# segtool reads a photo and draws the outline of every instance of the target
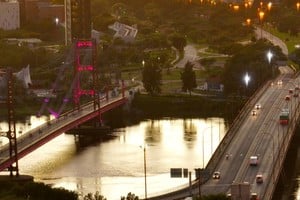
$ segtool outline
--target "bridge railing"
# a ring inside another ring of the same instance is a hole
[[[51,139],[46,139],[50,137],[53,138],[63,132],[60,130],[64,129],[65,131],[75,127],[79,123],[87,121],[87,117],[84,116],[89,114],[89,119],[98,115],[98,111],[94,111],[93,103],[88,103],[83,106],[84,110],[72,110],[67,112],[63,115],[58,118],[51,119],[45,123],[42,124],[23,133],[21,136],[17,137],[18,159],[22,158],[24,156],[45,143]],[[0,171],[4,170],[7,167],[15,161],[9,158],[9,143],[1,146],[0,151]],[[112,108],[109,104],[114,104],[114,106],[123,104],[126,100],[124,102],[124,96],[120,97],[120,95],[114,97],[110,99],[110,101],[105,100],[105,104],[102,104],[101,109],[103,108],[103,112],[104,112]],[[77,123],[73,123],[69,119],[70,116],[74,121],[81,121]],[[68,129],[65,128],[68,126]]]
[[[220,159],[224,158],[225,154],[226,154],[226,150],[228,146],[239,129],[243,121],[247,116],[249,112],[253,109],[254,106],[257,101],[265,91],[266,91],[270,84],[270,81],[267,81],[264,85],[263,87],[262,87],[253,94],[248,100],[243,107],[244,108],[240,111],[230,127],[213,154],[206,167],[205,170],[209,175],[204,179],[199,180],[203,183],[207,181],[215,170]]]

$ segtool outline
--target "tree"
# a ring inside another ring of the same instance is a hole
[[[106,198],[101,195],[100,194],[98,191],[93,195],[92,193],[88,193],[88,194],[84,196],[83,200],[106,200]]]
[[[290,53],[289,58],[291,60],[297,64],[298,64],[299,67],[300,65],[300,49],[298,49],[294,50],[294,51]]]
[[[129,192],[127,195],[127,197],[121,197],[121,200],[139,200],[139,197],[137,196],[134,195],[136,194]]]
[[[171,38],[171,39],[173,46],[179,50],[181,52],[183,51],[185,46],[186,46],[187,42],[185,38],[181,36],[175,35]]]
[[[181,71],[182,88],[183,91],[189,91],[190,97],[191,95],[191,90],[197,86],[196,81],[196,75],[194,71],[193,70],[193,64],[189,62],[188,61],[185,65],[184,71],[182,73]]]
[[[161,70],[156,62],[145,62],[145,66],[142,73],[142,79],[143,85],[147,92],[152,96],[161,92],[161,78],[162,80]]]
[[[236,94],[240,93],[241,88],[245,87],[244,77],[247,72],[251,77],[251,83],[248,87],[248,91],[252,92],[262,84],[264,83],[272,77],[274,66],[271,66],[278,60],[286,60],[286,58],[278,47],[275,47],[266,42],[262,40],[260,40],[255,43],[253,43],[246,45],[238,52],[231,57],[226,61],[222,78],[224,85],[225,95]],[[269,63],[266,55],[268,51],[274,52],[273,53],[272,63]]]

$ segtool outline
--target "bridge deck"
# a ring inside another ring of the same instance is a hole
[[[20,159],[57,136],[97,116],[101,113],[104,113],[114,108],[122,105],[127,102],[127,97],[115,97],[117,98],[110,99],[106,101],[101,102],[99,110],[94,110],[93,102],[82,106],[80,110],[70,111],[62,115],[58,118],[53,119],[44,124],[24,133],[19,137],[17,139],[18,155],[18,159]],[[9,157],[9,144],[3,145],[0,150],[0,171],[7,169],[10,165],[14,163],[14,159]]]

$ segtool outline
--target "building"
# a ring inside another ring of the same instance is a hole
[[[207,91],[211,91],[222,92],[224,91],[224,86],[221,81],[220,77],[210,77],[210,78],[206,80],[203,86],[203,90]]]
[[[78,39],[82,40],[87,39],[87,40],[91,39],[91,5],[90,0],[65,0],[65,20],[66,18],[65,33],[66,45],[70,45],[73,41]]]
[[[20,14],[19,3],[16,1],[0,1],[0,29],[7,30],[14,30],[20,28]]]
[[[138,31],[136,27],[137,26],[131,26],[117,22],[115,22],[115,23],[109,26],[109,28],[115,31],[114,37],[116,38],[117,37],[122,39],[127,42],[130,42],[134,40],[136,36]]]

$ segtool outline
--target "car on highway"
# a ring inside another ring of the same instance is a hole
[[[293,89],[289,89],[289,94],[293,94]]]
[[[256,116],[257,115],[257,111],[256,110],[252,110],[251,114],[253,115],[251,116]]]
[[[250,200],[258,200],[258,196],[257,193],[252,192],[250,198]]]
[[[218,171],[216,171],[214,172],[212,177],[214,178],[212,179],[220,179],[220,174],[222,174]]]
[[[282,85],[283,84],[282,80],[278,80],[277,83],[277,85]]]
[[[299,86],[295,86],[295,91],[299,91],[300,90]]]
[[[261,104],[256,104],[255,107],[257,110],[261,109]]]
[[[257,174],[256,177],[256,183],[259,184],[263,183],[263,178],[262,174]]]
[[[298,97],[300,95],[298,93],[294,93],[293,96],[294,97]]]
[[[290,95],[286,95],[285,98],[286,101],[289,101],[290,99]]]
[[[257,166],[258,164],[258,157],[256,156],[250,156],[250,161],[249,162],[250,166]]]

